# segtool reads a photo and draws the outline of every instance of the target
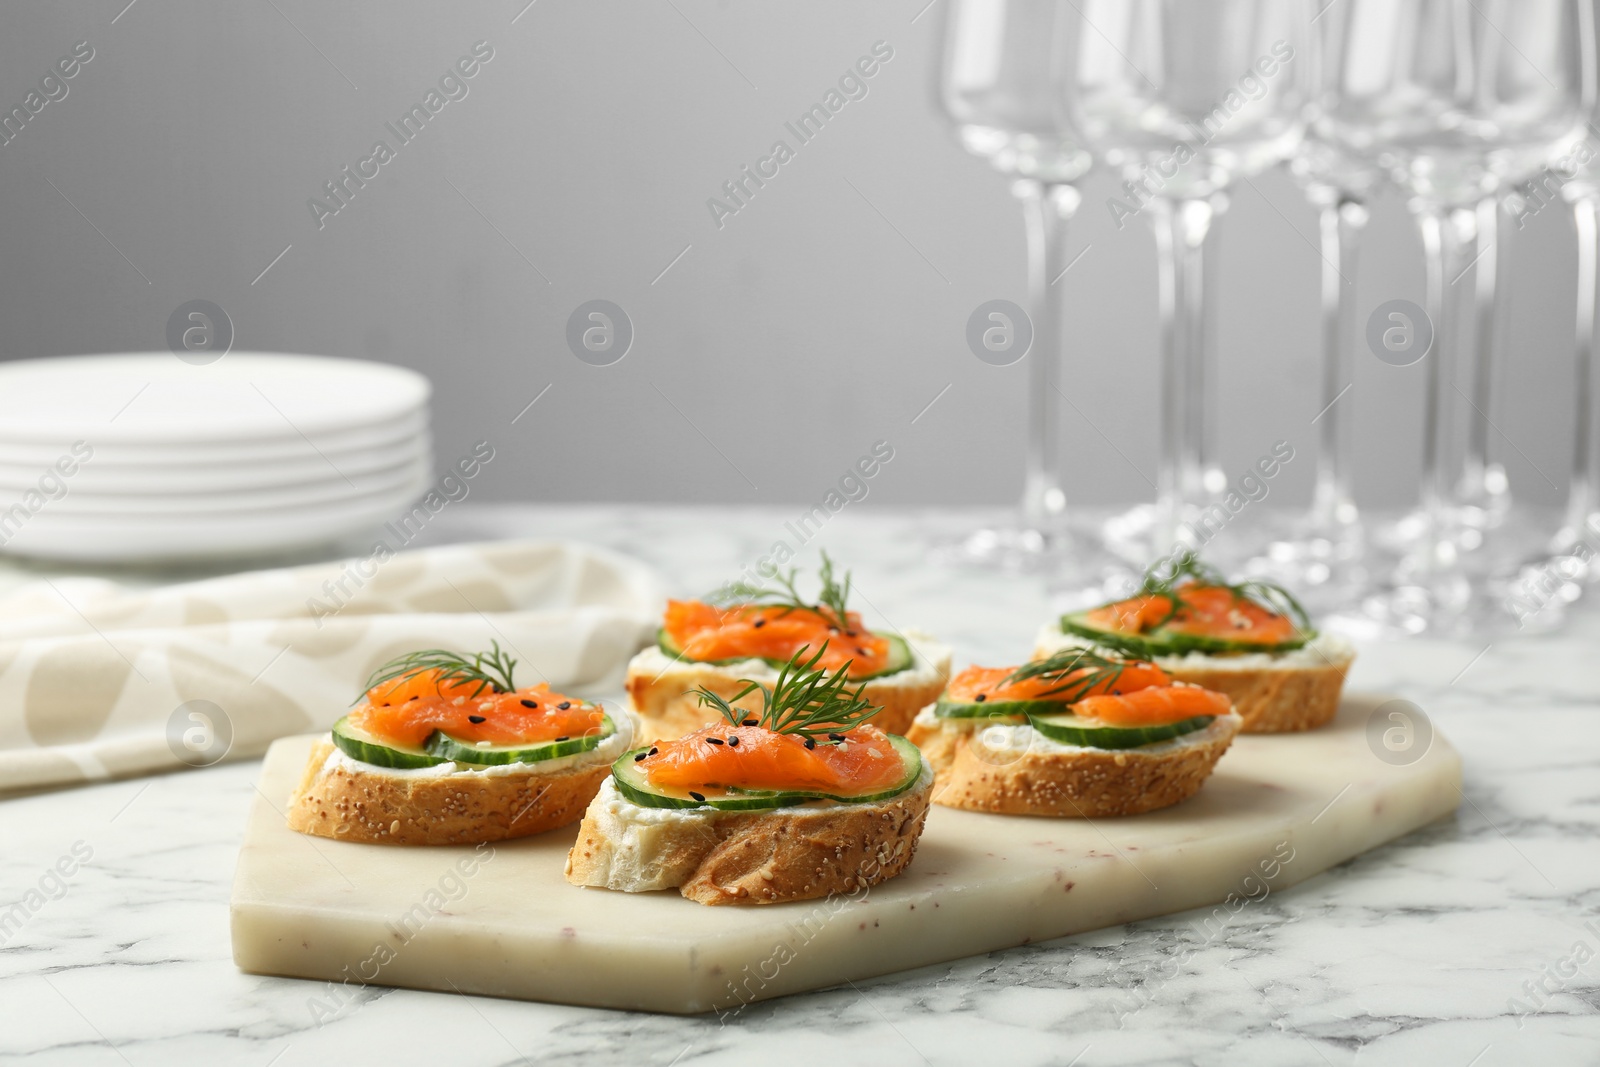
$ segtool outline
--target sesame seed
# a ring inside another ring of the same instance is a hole
[[[634,757],[636,763],[643,760],[651,753],[646,752],[641,752]]]
[[[562,736],[555,739],[556,742],[562,742],[570,740],[570,736]]]
[[[481,715],[469,715],[468,718],[471,723],[476,724],[480,724],[486,721],[486,717]]]
[[[739,738],[736,736],[730,736],[727,740],[727,744],[731,747],[736,747],[739,743]]]
[[[749,727],[759,725],[759,720],[752,718],[748,718],[742,721],[741,725]]]
[[[763,619],[758,619],[753,623],[753,628],[760,628],[765,625],[767,620]]]
[[[659,750],[658,747],[652,746],[648,754],[652,756],[658,754]]]
[[[521,699],[520,704],[525,707],[532,709],[537,709],[538,705],[537,702],[529,699]]]
[[[987,701],[987,694],[980,693],[975,696],[975,702],[981,703]]]
[[[568,709],[572,706],[570,701],[563,701],[557,705],[557,709],[564,710]]]
[[[695,800],[702,803],[706,800],[705,796],[695,791],[690,791],[690,796]]]
[[[810,737],[805,738],[804,746],[809,750],[814,749],[816,744],[815,739]]]
[[[845,737],[844,734],[831,732],[828,735],[829,739],[835,741],[844,741]]]
[[[707,737],[705,739],[708,744],[717,745],[723,745],[724,743],[722,739],[714,737]]]

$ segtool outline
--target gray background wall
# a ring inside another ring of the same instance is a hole
[[[931,74],[941,6],[921,0],[795,0],[787,4],[699,0],[548,0],[435,4],[248,0],[103,0],[6,7],[0,18],[0,104],[8,111],[81,39],[96,56],[0,155],[0,356],[163,348],[168,314],[194,297],[218,302],[235,322],[237,347],[366,357],[415,367],[433,378],[441,459],[487,436],[501,455],[477,491],[498,499],[780,502],[816,499],[875,439],[888,438],[897,456],[871,486],[879,503],[1009,503],[1019,494],[1025,365],[994,369],[973,358],[962,339],[967,315],[987,298],[1024,299],[1023,229],[1004,179],[960,149],[934,108]],[[1313,214],[1280,171],[1241,185],[1222,228],[1225,446],[1229,470],[1241,470],[1277,438],[1290,439],[1302,456],[1273,489],[1280,501],[1305,499],[1314,449],[1317,254]],[[1132,500],[1147,494],[1156,448],[1147,409],[1155,350],[1153,241],[1139,220],[1118,232],[1104,205],[1114,183],[1099,174],[1089,183],[1072,250],[1089,249],[1070,272],[1073,412],[1064,427],[1082,500]],[[1554,208],[1538,215],[1514,244],[1514,346],[1501,370],[1494,446],[1527,498],[1557,500],[1568,463],[1573,272],[1571,224]],[[1417,466],[1420,368],[1393,369],[1364,354],[1348,401],[1358,408],[1360,494],[1371,503],[1409,500]],[[877,40],[895,49],[863,99],[851,103],[721,230],[705,205],[723,182],[754,161]],[[375,141],[479,39],[496,53],[456,100],[319,231],[306,202]],[[1419,247],[1400,203],[1377,204],[1358,289],[1362,308],[1423,294]],[[636,326],[632,351],[610,368],[580,364],[563,342],[568,314],[593,297],[621,304]]]

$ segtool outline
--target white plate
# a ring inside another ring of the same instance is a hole
[[[234,492],[217,492],[201,494],[144,494],[122,495],[73,491],[43,504],[35,515],[49,522],[58,517],[68,520],[95,521],[111,524],[160,520],[165,521],[314,512],[376,497],[388,497],[415,484],[419,477],[426,478],[431,469],[428,455],[414,455],[409,461],[392,470],[325,481],[312,486],[303,485]],[[10,499],[0,493],[0,520],[21,496]]]
[[[62,455],[82,454],[82,444],[92,449],[92,457],[99,467],[262,464],[372,448],[388,448],[427,428],[430,420],[426,407],[366,426],[302,436],[286,425],[285,437],[247,441],[199,440],[170,443],[110,440],[101,437],[63,435],[53,440],[42,439],[33,442],[0,441],[0,460],[11,465],[32,466],[41,469],[56,462]],[[73,446],[79,444],[79,453],[73,453]]]
[[[312,488],[331,481],[342,485],[346,476],[353,480],[381,473],[392,473],[431,453],[431,436],[424,430],[414,431],[386,446],[346,451],[310,451],[300,458],[250,463],[222,464],[105,465],[99,452],[88,462],[80,463],[72,475],[63,479],[72,494],[85,493],[116,495],[184,495],[302,486]],[[0,462],[0,509],[29,489],[36,488],[49,467]]]
[[[50,560],[110,564],[147,563],[232,558],[296,550],[335,542],[369,531],[376,535],[383,523],[403,515],[428,487],[423,478],[399,494],[305,513],[276,512],[240,518],[147,522],[83,522],[53,517],[47,508],[19,527],[0,549],[0,553]]]
[[[425,406],[432,390],[426,378],[407,369],[377,363],[317,356],[232,351],[211,365],[195,366],[166,353],[78,356],[0,363],[0,440],[47,445],[79,439],[95,442],[158,443],[279,441],[346,431],[393,420]]]

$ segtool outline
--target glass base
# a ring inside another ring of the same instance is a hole
[[[1272,515],[1264,524],[1267,540],[1264,546],[1244,564],[1243,571],[1249,577],[1271,581],[1291,590],[1314,615],[1349,607],[1370,591],[1371,575],[1360,517],[1353,505],[1346,505],[1334,515],[1310,513]]]
[[[1564,624],[1570,607],[1580,598],[1595,569],[1595,553],[1577,539],[1548,535],[1554,522],[1547,512],[1519,509],[1506,514],[1494,525],[1478,531],[1479,537],[1467,536],[1472,527],[1442,524],[1440,537],[1427,539],[1397,557],[1390,555],[1387,569],[1372,561],[1372,570],[1388,569],[1389,578],[1369,593],[1346,619],[1357,629],[1363,620],[1373,636],[1431,635],[1488,638],[1552,630]]]
[[[1092,531],[1065,527],[1047,531],[1021,524],[1013,525],[997,523],[973,531],[957,539],[933,544],[930,559],[943,566],[1039,576],[1054,596],[1075,600],[1099,595],[1102,590],[1135,587],[1143,573],[1112,553]]]

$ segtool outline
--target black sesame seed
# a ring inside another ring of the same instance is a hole
[[[571,738],[568,736],[562,736],[555,739],[556,742],[563,742],[568,740]]]
[[[975,702],[980,703],[987,701],[987,694],[980,693],[975,696]]]
[[[535,701],[527,699],[521,699],[520,702],[522,706],[532,709],[537,709],[538,705]]]
[[[815,748],[816,743],[814,738],[806,737],[804,744],[808,750]]]
[[[708,737],[705,739],[708,744],[717,745],[719,746],[724,744],[723,740],[715,737]]]
[[[645,752],[641,752],[634,757],[636,762],[644,760],[650,753]]]
[[[479,715],[469,715],[469,722],[476,724],[480,724],[486,721],[486,717]]]
[[[569,709],[571,707],[571,703],[568,701],[563,701],[557,705],[558,709],[563,710]]]
[[[743,726],[755,726],[759,725],[759,720],[752,718],[744,719],[741,724]]]
[[[408,698],[408,702],[413,701],[419,699],[417,695],[413,695]],[[386,704],[385,706],[390,706]]]
[[[737,747],[739,743],[739,738],[736,736],[730,736],[727,740],[727,744],[731,747]]]
[[[690,791],[690,795],[695,801],[703,803],[706,799],[704,795],[694,791]]]
[[[763,619],[758,619],[753,623],[753,628],[760,628],[766,625],[767,620]]]
[[[854,637],[858,633],[853,629],[845,631],[846,636]]]
[[[659,750],[658,747],[652,746],[648,754],[652,756],[658,754]]]
[[[844,734],[838,733],[831,733],[828,734],[829,739],[835,741],[843,741],[846,739]]]

